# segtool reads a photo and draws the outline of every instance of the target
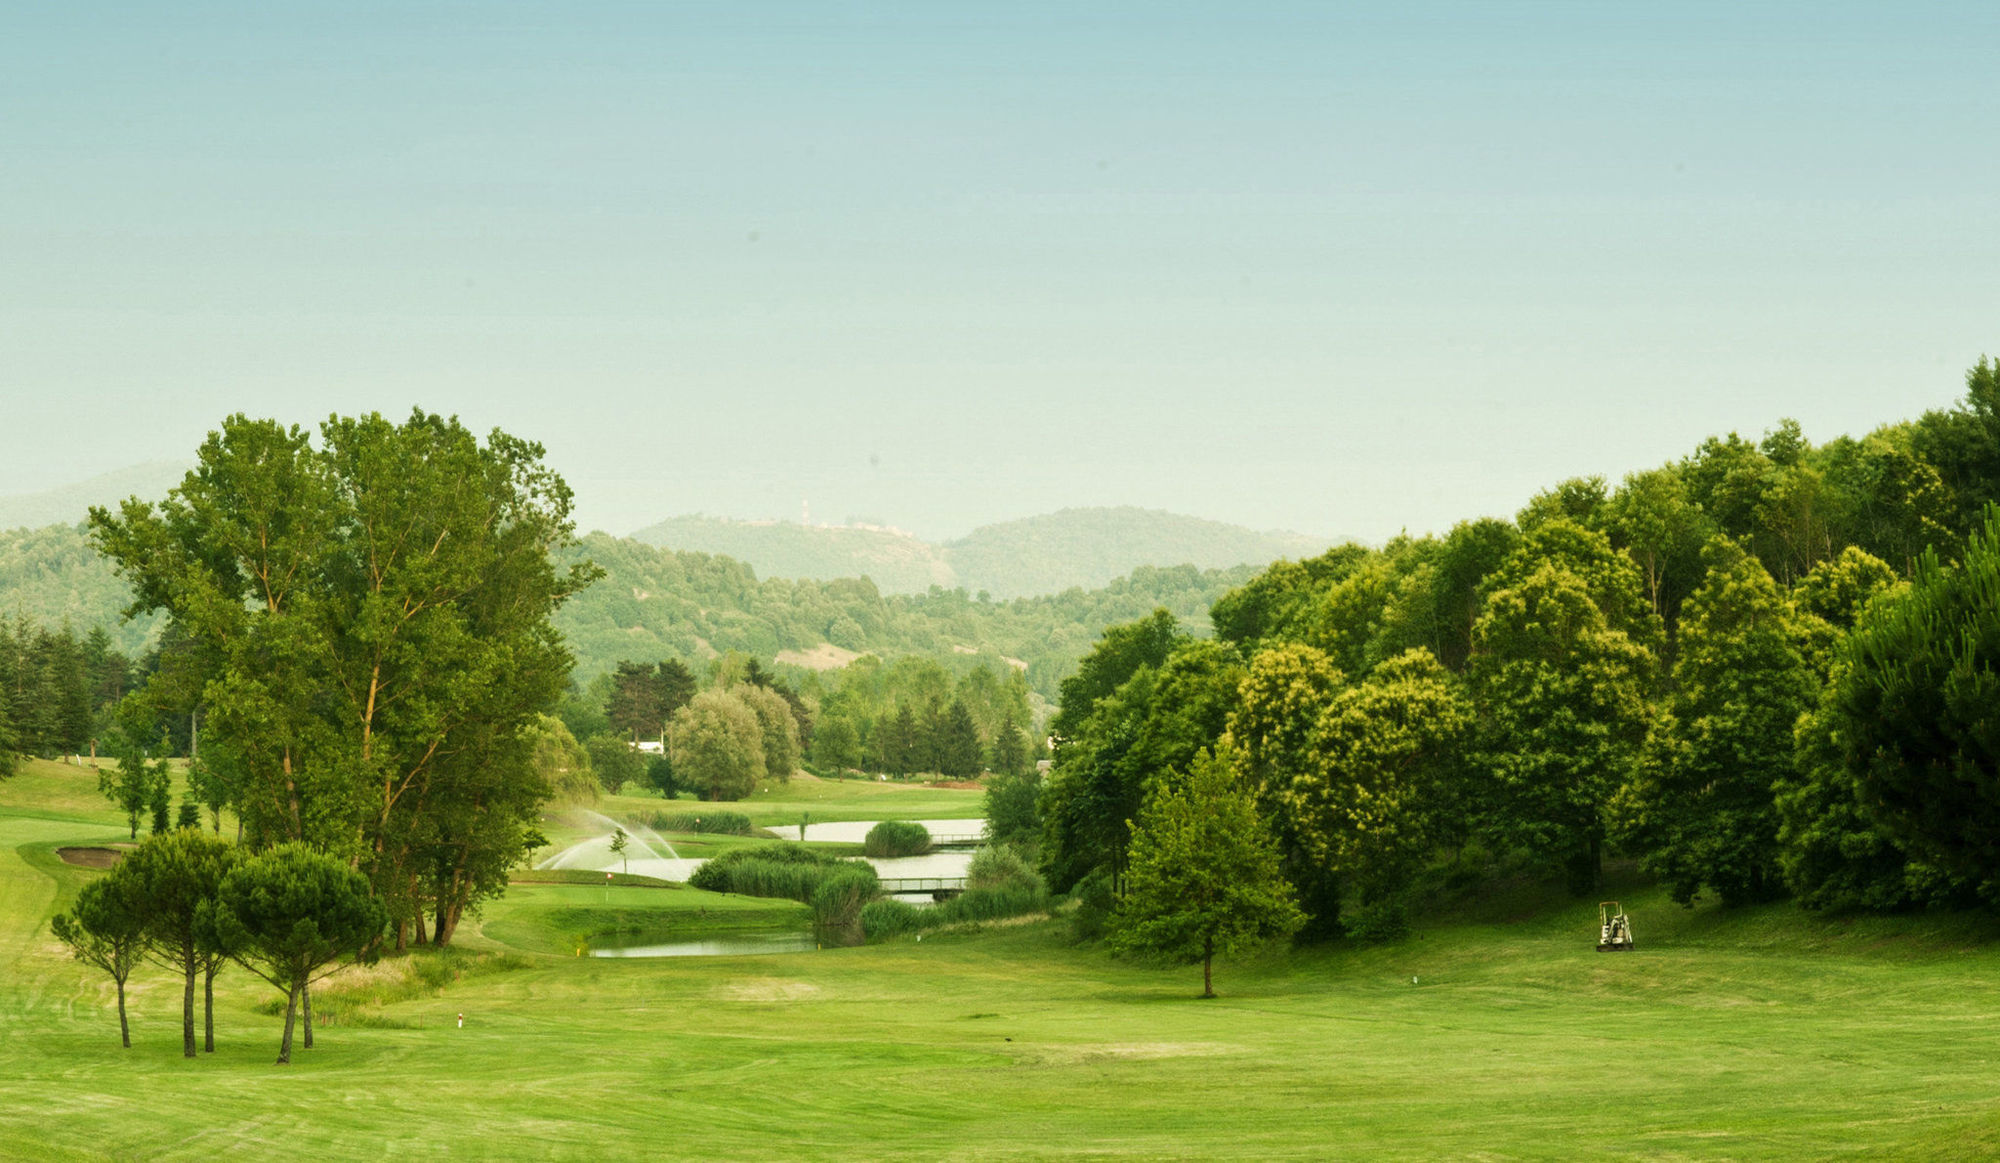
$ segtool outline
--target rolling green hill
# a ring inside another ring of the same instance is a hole
[[[670,518],[631,534],[631,539],[656,547],[726,556],[751,565],[762,576],[827,580],[867,577],[884,593],[923,593],[933,584],[949,589],[961,583],[939,547],[900,531],[871,526],[818,526],[787,522],[740,521],[694,515]]]
[[[1073,587],[1098,588],[1143,566],[1192,565],[1203,570],[1266,564],[1279,558],[1311,556],[1332,542],[1285,532],[1262,533],[1229,524],[1136,507],[1079,508],[982,527],[957,540],[937,545],[900,531],[876,526],[812,526],[780,521],[756,522],[694,516],[675,517],[633,533],[634,540],[663,548],[726,555],[754,567],[761,575],[822,580],[867,577],[885,594],[922,593],[934,585],[1002,599],[1059,593]]]
[[[580,678],[609,669],[619,659],[678,657],[695,663],[731,649],[766,657],[831,645],[829,663],[837,663],[841,651],[924,655],[961,663],[981,660],[1025,666],[1031,686],[1049,698],[1106,626],[1141,616],[1162,605],[1199,633],[1209,633],[1208,606],[1221,594],[1252,577],[1254,567],[1212,570],[1143,567],[1100,588],[1006,601],[981,601],[957,589],[910,595],[884,595],[869,579],[760,579],[749,566],[728,557],[663,549],[593,533],[574,552],[603,566],[608,576],[567,604],[556,619],[578,654]]]

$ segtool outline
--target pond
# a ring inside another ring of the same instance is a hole
[[[625,871],[683,883],[704,862],[701,858],[681,858],[666,839],[646,830],[629,836],[628,849],[622,856],[609,850],[615,821],[598,816],[607,827],[606,833],[578,843],[543,861],[538,867],[549,869],[583,869],[597,871]],[[867,861],[883,878],[964,878],[973,854],[969,849],[951,849],[913,857],[871,859]],[[808,824],[805,834],[809,840],[860,843],[879,820]],[[985,828],[983,819],[919,820],[934,836],[977,835]],[[782,838],[795,841],[800,833],[796,824],[771,829]],[[929,893],[898,896],[914,904],[930,903]],[[700,953],[678,954],[660,953],[646,956],[709,955]]]
[[[774,931],[747,931],[703,939],[640,945],[606,944],[590,948],[588,956],[606,958],[646,958],[756,955],[812,951],[820,946],[811,930],[778,930]]]

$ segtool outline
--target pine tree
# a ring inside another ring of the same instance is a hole
[[[940,717],[936,746],[937,771],[950,778],[963,779],[976,775],[980,769],[983,750],[976,725],[969,709],[962,700],[955,698]]]
[[[995,735],[991,751],[991,768],[998,775],[1017,775],[1023,772],[1027,765],[1027,750],[1023,734],[1010,711],[1005,716]]]

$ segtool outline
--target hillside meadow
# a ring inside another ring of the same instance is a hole
[[[178,996],[166,974],[142,968],[132,991],[135,1048],[119,1049],[108,979],[69,960],[45,923],[92,872],[60,861],[57,847],[119,840],[117,820],[90,802],[89,773],[35,762],[0,788],[0,1157],[50,1159],[265,1157],[668,1158],[1076,1157],[1435,1158],[1983,1157],[2000,1150],[2000,975],[1990,922],[1962,917],[1823,919],[1781,906],[1735,912],[1674,907],[1652,889],[1620,884],[1641,946],[1630,956],[1593,953],[1595,907],[1522,886],[1464,903],[1396,945],[1269,953],[1218,969],[1219,1001],[1198,1002],[1196,971],[1125,964],[1071,944],[1061,921],[1029,922],[884,945],[757,957],[594,960],[561,946],[565,924],[650,913],[660,931],[688,935],[785,920],[797,906],[676,888],[519,885],[462,932],[461,946],[353,969],[319,991],[320,1044],[287,1069],[272,1065],[279,1029],[270,990],[236,969],[219,978],[218,1052],[187,1063],[178,1056]]]

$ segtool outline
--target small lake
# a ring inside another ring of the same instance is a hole
[[[588,956],[602,958],[648,958],[757,955],[811,951],[820,947],[811,931],[787,931],[741,932],[713,938],[658,944],[620,946],[609,945],[590,948]]]
[[[625,855],[610,852],[611,834],[608,829],[604,835],[588,838],[541,862],[538,868],[628,872],[683,883],[705,860],[680,857],[664,839],[653,834],[633,835]],[[953,849],[915,857],[867,859],[883,878],[955,878],[965,876],[973,854],[967,849]],[[860,843],[879,821],[850,821],[806,825],[806,838],[813,841]],[[919,820],[934,836],[958,836],[980,834],[986,825],[983,819]],[[800,829],[795,825],[782,825],[770,829],[784,840],[797,841]],[[920,905],[931,903],[927,894],[899,895],[897,899]],[[673,953],[624,954],[608,952],[600,955],[664,956],[717,954],[698,951],[679,954]],[[617,826],[611,819],[599,817],[609,827]],[[750,950],[726,950],[730,953],[780,950]]]

